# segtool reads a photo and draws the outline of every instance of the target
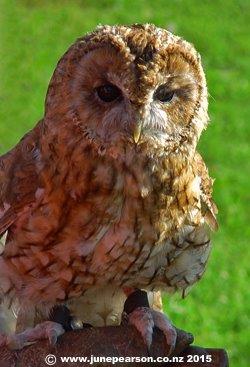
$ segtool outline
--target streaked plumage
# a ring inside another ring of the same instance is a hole
[[[0,158],[0,236],[8,230],[6,247],[0,259],[0,286],[3,297],[18,301],[25,314],[35,310],[43,314],[58,302],[71,304],[80,296],[83,303],[89,304],[88,296],[98,304],[99,297],[103,295],[111,300],[114,292],[122,293],[122,287],[132,287],[155,291],[182,292],[199,280],[204,272],[210,250],[209,227],[216,229],[216,208],[212,200],[212,182],[202,158],[196,151],[196,146],[202,130],[207,126],[207,91],[205,78],[199,55],[189,43],[165,30],[150,25],[104,26],[78,40],[69,49],[59,62],[52,77],[46,99],[44,118],[8,153]],[[97,88],[109,84],[119,89],[119,99],[109,102],[102,102],[98,96]]]

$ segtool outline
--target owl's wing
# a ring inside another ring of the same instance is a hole
[[[195,161],[198,175],[201,179],[201,210],[206,222],[212,230],[216,231],[218,228],[218,224],[216,219],[216,215],[218,211],[217,207],[212,198],[212,188],[213,182],[214,180],[209,177],[208,169],[207,168],[202,158],[199,153],[196,153],[195,157]]]
[[[35,128],[25,135],[19,143],[11,151],[0,157],[0,238],[16,220],[21,213],[23,209],[35,201],[35,193],[38,187],[38,176],[36,170],[36,164],[39,154],[39,138],[42,125],[42,121],[40,121]]]

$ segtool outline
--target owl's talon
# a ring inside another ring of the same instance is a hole
[[[58,336],[56,331],[54,330],[50,330],[52,331],[48,332],[48,337],[50,345],[54,346],[57,342],[57,340]]]
[[[11,349],[22,349],[25,345],[44,339],[48,339],[51,345],[55,345],[57,341],[58,336],[62,335],[65,331],[61,324],[54,322],[50,321],[46,321],[37,325],[33,328],[30,328],[21,333],[12,335],[7,337],[7,341],[5,344]]]
[[[153,332],[153,328],[157,327],[164,333],[167,343],[169,347],[169,356],[173,352],[176,343],[177,333],[175,329],[171,323],[166,316],[162,313],[158,311],[153,310],[147,307],[139,307],[129,314],[128,318],[131,325],[135,326],[140,333],[144,341],[147,346],[148,350],[150,349],[152,342]]]

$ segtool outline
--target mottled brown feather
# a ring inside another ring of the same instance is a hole
[[[0,263],[1,288],[3,296],[17,300],[24,310],[35,309],[40,312],[60,302],[72,303],[80,296],[82,308],[89,311],[82,318],[95,319],[94,323],[101,323],[87,306],[91,300],[96,299],[96,311],[107,299],[120,305],[122,298],[122,287],[132,287],[155,291],[159,289],[171,292],[179,290],[184,294],[188,288],[200,279],[205,269],[211,246],[208,227],[216,228],[216,208],[212,200],[212,183],[205,164],[195,149],[201,133],[208,123],[206,82],[199,55],[191,45],[182,39],[152,25],[104,26],[76,41],[60,60],[52,77],[46,98],[44,118],[15,148],[0,159],[0,235],[8,230],[7,242]],[[121,90],[122,99],[108,105],[99,100],[95,88],[106,83],[111,83]],[[155,100],[155,90],[163,84],[175,92],[171,103],[163,103]],[[142,123],[142,131],[139,141],[135,141],[133,135],[138,123]]]

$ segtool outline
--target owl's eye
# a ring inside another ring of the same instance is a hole
[[[96,92],[98,96],[102,101],[107,102],[112,102],[118,99],[119,98],[121,98],[122,94],[121,90],[119,88],[112,84],[105,84],[107,85],[103,85],[96,88]]]
[[[158,87],[154,94],[154,99],[163,102],[169,102],[173,99],[175,92],[168,89],[166,85],[162,85]]]

